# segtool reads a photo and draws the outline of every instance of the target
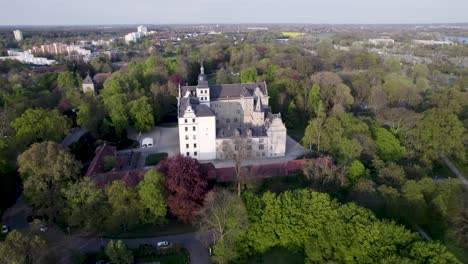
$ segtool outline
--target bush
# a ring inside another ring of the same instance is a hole
[[[116,157],[112,156],[105,156],[104,159],[104,168],[105,172],[107,172],[111,170],[117,165],[117,161]]]
[[[162,160],[166,159],[168,156],[168,154],[166,153],[154,153],[156,154],[151,154],[147,156],[145,162],[145,166],[152,166],[156,165]]]

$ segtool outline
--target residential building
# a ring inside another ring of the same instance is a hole
[[[202,160],[227,159],[227,147],[231,146],[231,150],[237,151],[239,142],[244,143],[248,158],[280,157],[285,155],[286,149],[286,128],[279,114],[272,114],[269,105],[269,98],[266,82],[230,84],[209,85],[202,64],[197,86],[187,86],[179,87],[178,108],[180,154]]]
[[[395,44],[395,43],[394,39],[386,38],[379,38],[375,39],[369,39],[369,43],[373,45],[378,45],[391,46]]]
[[[30,53],[39,54],[43,54],[60,55],[62,54],[70,56],[73,55],[77,55],[86,56],[91,54],[91,51],[85,49],[80,46],[63,44],[61,43],[55,43],[47,45],[42,45],[39,47],[34,47],[28,51],[32,52]]]
[[[50,60],[46,58],[39,57],[35,57],[34,55],[27,51],[8,50],[8,54],[9,56],[4,57],[0,57],[0,60],[4,60],[9,59],[16,60],[26,64],[43,65],[49,65],[53,64],[56,60]]]
[[[16,41],[22,41],[23,39],[23,35],[21,30],[15,30],[13,31],[14,35]]]

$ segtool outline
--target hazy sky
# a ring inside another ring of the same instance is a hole
[[[182,23],[349,23],[445,23],[468,22],[468,0],[162,0],[31,0],[0,0],[1,15],[0,20],[0,25],[20,25],[105,24],[138,24],[142,23],[153,24]]]

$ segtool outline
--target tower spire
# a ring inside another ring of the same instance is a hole
[[[203,62],[203,58],[201,61],[200,74],[204,74],[204,69]]]

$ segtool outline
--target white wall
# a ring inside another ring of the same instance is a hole
[[[188,116],[186,117],[182,117],[178,119],[179,125],[179,133],[180,153],[185,156],[189,155],[191,157],[201,160],[211,160],[216,159],[216,141],[215,116],[205,117],[198,117]]]

